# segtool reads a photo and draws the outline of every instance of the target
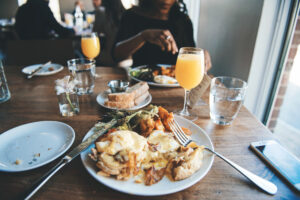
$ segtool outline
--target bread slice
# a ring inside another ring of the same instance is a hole
[[[123,102],[128,101],[133,101],[134,99],[134,94],[132,93],[111,93],[109,94],[108,95],[108,100],[110,101],[114,101],[118,102],[125,101]]]
[[[130,108],[136,105],[137,105],[143,101],[148,97],[149,93],[148,91],[149,87],[147,83],[145,82],[139,82],[128,89],[126,92],[122,93],[111,93],[107,95],[108,97],[108,101],[105,101],[105,106],[112,107],[112,108],[125,109]]]
[[[148,91],[149,87],[147,83],[148,82],[140,82],[136,84],[129,88],[126,93],[132,93],[134,94],[134,98],[136,98],[142,95],[147,91]]]
[[[138,97],[134,99],[134,104],[137,105],[144,101],[147,97],[148,97],[149,93],[147,90],[145,93]]]
[[[112,101],[105,101],[105,106],[113,108],[124,109],[130,108],[134,106],[134,102],[133,100],[131,101],[124,101],[120,102]]]

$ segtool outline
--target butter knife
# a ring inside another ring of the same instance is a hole
[[[109,129],[113,127],[117,124],[117,121],[118,120],[114,119],[107,123],[104,123],[98,127],[97,126],[98,130],[96,131],[89,137],[83,142],[76,147],[68,154],[60,160],[60,162],[51,169],[35,183],[24,193],[22,195],[19,199],[23,199],[27,200],[31,198],[51,177],[58,171],[63,167],[70,162],[82,152],[87,148],[99,137],[106,133]]]
[[[48,62],[44,64],[43,64],[31,72],[27,77],[27,79],[30,79],[38,72],[45,66],[52,63],[51,62],[50,60],[49,62]]]

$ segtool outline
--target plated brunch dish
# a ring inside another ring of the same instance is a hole
[[[118,92],[112,93],[112,91],[110,90],[105,91],[99,94],[96,99],[99,104],[104,107],[109,109],[122,110],[136,110],[148,105],[151,102],[152,98],[150,93],[148,92],[149,88],[148,84],[145,82],[139,82],[131,87],[127,88],[127,90],[123,92]]]
[[[136,81],[146,81],[149,85],[161,87],[179,87],[179,85],[176,79],[175,78],[175,65],[164,65],[160,64],[158,65],[146,65],[137,67],[129,70],[129,76]]]
[[[209,170],[213,160],[213,156],[206,154],[201,146],[194,145],[187,147],[183,147],[178,143],[170,129],[168,122],[175,118],[182,127],[184,131],[194,139],[199,140],[204,144],[212,147],[209,137],[205,134],[201,128],[189,121],[180,117],[176,116],[161,107],[151,105],[144,109],[127,115],[118,126],[108,131],[108,133],[97,140],[94,146],[84,152],[81,157],[86,168],[91,175],[98,180],[106,185],[120,191],[140,195],[157,195],[166,194],[182,190],[190,186],[200,180]],[[85,136],[91,135],[94,130]]]

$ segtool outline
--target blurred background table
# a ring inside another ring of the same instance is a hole
[[[193,186],[183,191],[168,195],[155,197],[147,197],[133,196],[115,191],[103,185],[92,178],[84,168],[79,157],[73,161],[54,176],[32,199],[132,199],[247,199],[296,199],[300,197],[291,187],[287,186],[286,182],[275,174],[248,148],[251,142],[267,139],[273,139],[272,135],[264,125],[251,114],[244,106],[231,126],[217,126],[209,119],[209,107],[207,105],[196,108],[200,118],[195,123],[205,130],[214,144],[215,150],[247,169],[275,183],[278,187],[278,192],[275,196],[271,196],[261,191],[226,163],[216,157],[211,169],[203,179]],[[58,102],[54,89],[54,81],[68,73],[66,68],[61,72],[51,76],[37,77],[27,80],[21,70],[23,66],[6,66],[5,70],[12,98],[7,102],[0,104],[0,134],[16,126],[27,123],[44,120],[51,120],[60,121],[72,126],[76,133],[76,138],[72,148],[79,144],[87,132],[106,110],[97,105],[96,98],[97,94],[106,89],[108,81],[114,79],[126,79],[125,71],[119,68],[97,67],[96,71],[99,76],[96,80],[94,95],[80,97],[80,115],[68,118],[61,117],[59,113]],[[0,200],[12,199],[27,188],[53,166],[57,163],[58,159],[40,168],[20,173],[10,173],[0,172]],[[151,88],[150,92],[153,97],[153,104],[161,105],[171,111],[182,107],[184,90],[180,88]],[[208,90],[205,95],[204,100],[208,101]]]

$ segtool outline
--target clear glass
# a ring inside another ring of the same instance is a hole
[[[67,117],[73,116],[78,114],[80,110],[79,109],[79,104],[78,97],[76,93],[62,93],[57,95],[58,99],[59,107],[60,112],[62,116]]]
[[[177,80],[180,85],[184,88],[185,92],[184,103],[183,108],[181,111],[175,112],[175,113],[184,117],[190,120],[194,120],[197,119],[197,116],[192,114],[188,111],[187,104],[188,97],[190,90],[196,87],[202,81],[204,74],[205,69],[204,62],[204,52],[203,50],[199,48],[188,47],[184,47],[180,49],[176,64],[175,73],[176,80]]]
[[[97,33],[94,32],[90,34],[86,34],[82,36],[81,41],[81,48],[83,53],[87,58],[92,59],[96,58],[99,55],[100,51],[100,43],[99,38]]]
[[[243,103],[247,86],[246,82],[240,79],[231,77],[221,76],[223,77],[217,77],[213,78],[211,84],[209,100],[210,112],[210,116],[213,122],[219,125],[230,125],[237,115]]]
[[[68,61],[67,62],[69,71],[70,71],[74,79],[75,79],[79,82],[76,86],[76,91],[78,95],[81,95],[92,94],[93,92],[95,81],[95,62],[94,60],[82,59],[73,59]]]
[[[4,102],[10,99],[11,95],[8,87],[7,81],[5,75],[3,66],[1,60],[0,61],[0,103]]]

